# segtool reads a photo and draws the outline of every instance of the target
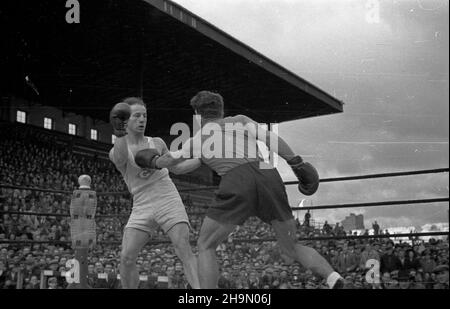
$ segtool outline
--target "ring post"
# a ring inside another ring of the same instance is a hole
[[[91,287],[88,284],[88,255],[89,249],[94,247],[96,243],[96,231],[95,216],[97,201],[96,192],[91,189],[91,178],[87,175],[81,175],[78,179],[79,189],[74,191],[71,200],[70,209],[71,225],[70,223],[71,232],[72,246],[75,251],[75,259],[67,262],[71,265],[71,270],[66,273],[66,278],[69,284],[67,289],[87,289]]]

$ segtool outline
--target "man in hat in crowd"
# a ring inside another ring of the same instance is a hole
[[[437,282],[434,286],[433,288],[436,289],[449,289],[449,266],[445,264],[436,267],[433,271],[436,275]]]

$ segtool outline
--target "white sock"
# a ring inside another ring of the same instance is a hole
[[[338,274],[340,273],[334,272],[330,274],[327,279],[327,283],[330,288],[334,288],[333,287],[335,284],[337,280],[343,278]]]

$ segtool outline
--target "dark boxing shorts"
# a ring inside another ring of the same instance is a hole
[[[293,218],[292,211],[288,201],[286,190],[281,177],[276,169],[260,169],[259,162],[253,162],[241,165],[231,170],[225,175],[222,178],[212,206],[208,210],[206,215],[212,219],[222,223],[241,225],[251,216],[255,216],[268,223],[274,220],[285,221]]]

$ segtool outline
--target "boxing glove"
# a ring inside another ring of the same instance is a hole
[[[151,148],[147,148],[149,149],[144,149],[137,152],[135,156],[135,161],[138,166],[142,168],[159,169],[156,165],[156,160],[160,157],[159,153],[157,149]]]
[[[313,195],[317,190],[319,186],[320,179],[317,171],[310,163],[306,162],[299,156],[295,156],[295,157],[286,162],[290,165],[290,166],[297,177],[299,181],[298,188],[301,193],[305,195]]]
[[[126,127],[127,122],[130,117],[131,113],[131,109],[129,105],[126,103],[117,103],[113,108],[110,113],[110,122],[113,128],[113,133],[118,137],[122,137],[126,135],[127,134]]]

